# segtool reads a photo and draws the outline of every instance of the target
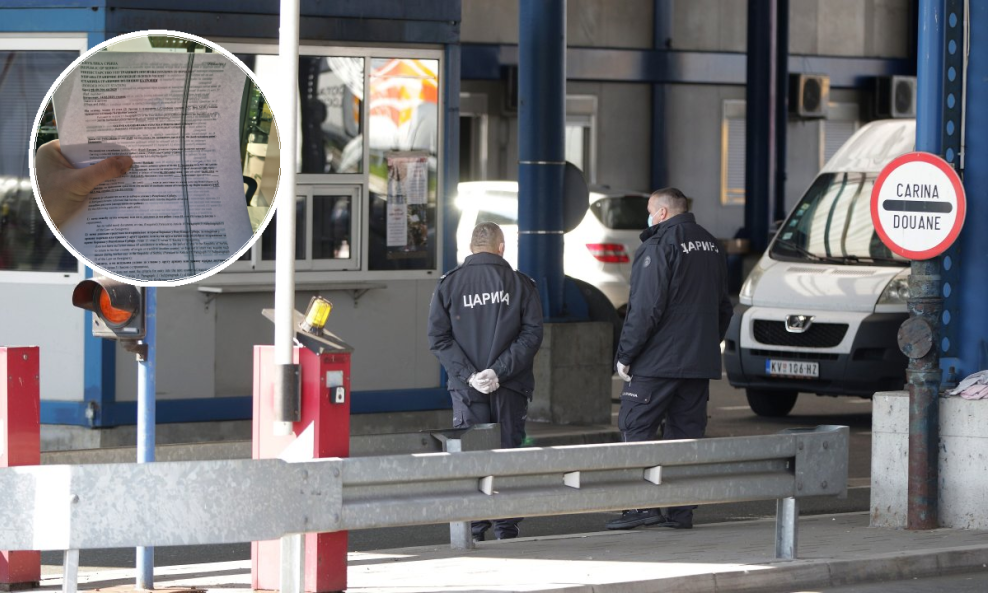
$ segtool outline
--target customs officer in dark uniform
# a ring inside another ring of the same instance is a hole
[[[706,428],[709,379],[721,379],[721,344],[733,312],[728,295],[726,261],[719,241],[699,225],[688,209],[687,197],[675,187],[653,192],[648,201],[648,228],[641,234],[642,244],[637,250],[633,264],[628,309],[616,356],[617,371],[624,381],[618,424],[626,442],[654,440],[661,422],[665,420],[662,438],[666,440],[702,438]],[[660,509],[637,509],[624,511],[621,517],[607,523],[607,529],[629,529],[642,525],[657,525],[675,528],[692,528],[693,507],[672,507],[664,515]]]
[[[471,240],[471,255],[459,266],[443,276],[431,300],[428,336],[431,349],[446,370],[452,403],[454,428],[463,428],[483,423],[498,422],[501,430],[501,448],[516,448],[524,441],[528,403],[535,387],[533,364],[543,336],[543,315],[535,282],[529,277],[512,269],[504,259],[504,234],[495,223],[481,223],[474,229]],[[493,521],[495,536],[499,539],[517,538],[519,519],[501,519]],[[491,526],[490,520],[472,523],[473,538],[480,541]]]

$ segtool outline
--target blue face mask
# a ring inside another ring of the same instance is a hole
[[[653,221],[652,214],[650,213],[647,218],[647,227],[649,227],[653,226]]]

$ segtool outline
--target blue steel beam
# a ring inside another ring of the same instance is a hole
[[[704,52],[669,50],[645,50],[598,48],[568,48],[566,55],[566,72],[569,80],[688,84],[744,85],[746,81],[746,54],[727,52]],[[794,73],[825,74],[829,76],[832,88],[868,89],[874,76],[915,75],[915,61],[904,59],[863,58],[791,55],[788,59],[788,71]],[[496,80],[502,77],[502,67],[518,65],[518,47],[514,45],[482,44],[464,43],[462,47],[463,80]]]
[[[301,4],[301,15],[366,19],[384,19],[414,21],[459,21],[461,13],[461,0],[402,0],[398,2],[391,0],[334,0],[330,2],[314,0],[304,0]],[[207,12],[213,13],[258,14],[279,15],[279,3],[269,0],[5,0],[4,5],[11,8],[82,8],[89,9],[94,6],[105,7],[115,10],[129,9]]]
[[[566,0],[520,0],[518,89],[519,163],[519,202],[518,207],[519,269],[533,277],[538,285],[546,318],[559,318],[563,312],[563,179],[565,164],[564,141],[565,106]]]
[[[279,27],[278,15],[252,14],[228,14],[220,15],[209,12],[176,12],[168,10],[130,10],[118,9],[110,13],[107,26],[108,33],[115,35],[139,30],[164,28],[178,30],[208,38],[229,37],[276,40]],[[355,19],[313,16],[303,18],[300,22],[300,39],[305,40],[332,40],[336,42],[364,43],[372,39],[376,43],[417,43],[440,44],[457,43],[459,36],[459,21],[407,21],[376,19]]]

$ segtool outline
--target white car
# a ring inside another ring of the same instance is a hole
[[[646,226],[648,194],[598,188],[590,191],[588,211],[579,225],[573,230],[565,234],[564,270],[566,275],[586,282],[600,289],[622,315],[626,308],[630,289],[631,263],[635,251],[640,244],[639,235]],[[461,264],[470,253],[469,245],[473,227],[482,222],[494,222],[500,225],[505,234],[506,247],[504,257],[513,267],[517,267],[518,245],[517,226],[518,183],[513,181],[479,181],[458,183],[458,195],[455,202],[461,214],[457,230],[457,259]]]

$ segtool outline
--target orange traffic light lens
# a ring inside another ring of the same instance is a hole
[[[130,320],[132,313],[112,306],[108,293],[104,290],[100,290],[99,303],[100,316],[109,323],[116,325],[120,325],[124,324]]]

